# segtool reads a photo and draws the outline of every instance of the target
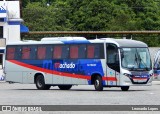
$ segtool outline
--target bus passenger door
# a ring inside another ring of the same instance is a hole
[[[110,44],[112,43],[106,45],[106,49],[107,53],[106,51],[107,59],[107,85],[111,86],[115,86],[118,85],[120,80],[119,81],[120,77],[120,69],[119,56],[118,49],[116,45],[114,44]]]

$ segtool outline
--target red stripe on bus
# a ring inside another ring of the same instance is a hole
[[[132,79],[141,80],[145,80],[149,78],[134,78]]]
[[[91,77],[89,76],[74,74],[61,72],[50,70],[42,68],[28,64],[14,60],[8,60],[8,61],[21,66],[31,69],[43,72],[56,75],[64,76],[68,77],[77,78],[91,80]],[[118,80],[114,77],[102,77],[102,80],[112,81],[116,81]]]
[[[18,65],[28,68],[39,71],[51,74],[57,75],[70,77],[77,78],[86,79],[90,80],[91,78],[88,76],[73,74],[60,72],[46,69],[31,65],[23,63],[24,62],[20,62],[15,60],[8,60],[11,62]]]
[[[115,81],[117,81],[117,78],[115,77],[102,77],[102,80]]]

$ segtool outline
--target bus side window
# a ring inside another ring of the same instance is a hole
[[[15,54],[16,52],[15,58],[16,60],[20,60],[21,58],[21,46],[16,46],[16,50]]]
[[[15,59],[15,47],[7,47],[7,54],[6,59],[9,60]]]
[[[46,47],[46,53],[47,57],[46,55],[45,59],[52,59],[53,50],[53,46],[49,45],[47,46]]]
[[[87,58],[94,58],[94,54],[95,50],[94,45],[88,45],[87,48]]]
[[[37,51],[37,59],[45,59],[46,55],[46,47],[44,46],[38,46]]]
[[[104,59],[104,44],[90,44],[92,45],[87,45],[87,58],[101,59]]]
[[[28,59],[36,59],[37,53],[36,55],[37,47],[38,46],[31,45],[30,47],[29,45],[30,51],[30,58]]]
[[[78,57],[78,45],[71,45],[70,48],[70,58],[73,59],[77,59]]]
[[[62,46],[58,45],[56,46],[54,46],[53,57],[55,59],[60,59],[62,55]]]
[[[100,45],[96,44],[98,45],[95,45],[95,49],[94,58],[100,58]]]
[[[82,59],[86,58],[86,45],[82,44],[81,44],[79,46],[78,54],[78,58]]]
[[[28,60],[29,59],[36,59],[36,50],[37,46],[31,45],[29,46],[22,46],[21,51],[21,56],[19,58]]]
[[[99,58],[104,59],[105,58],[104,55],[104,44],[99,44],[98,47],[99,45],[99,50],[96,51],[99,51]]]
[[[31,48],[27,46],[23,46],[22,49],[22,59],[30,59],[30,54]]]
[[[117,56],[118,54],[118,48],[113,44],[108,44],[107,51],[107,63],[111,64],[115,64],[118,60],[119,61]]]
[[[118,49],[116,45],[114,44],[108,44],[107,49],[107,63],[108,67],[109,67],[118,72],[120,72],[119,59],[118,53]]]
[[[62,47],[62,54],[61,58],[64,59],[70,58],[69,57],[69,46],[67,45],[63,46]]]

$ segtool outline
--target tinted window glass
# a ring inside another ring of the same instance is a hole
[[[104,59],[104,45],[102,44],[91,44],[87,45],[87,58],[92,58],[90,59],[94,58],[99,59]]]
[[[15,58],[15,47],[8,47],[7,50],[7,60],[10,60]]]
[[[116,45],[114,44],[108,44],[107,49],[107,63],[112,63],[112,64],[117,62],[118,60],[117,61],[118,57],[118,49]]]
[[[63,46],[62,47],[62,57],[60,57],[64,59],[69,58],[69,46],[67,45]]]
[[[37,51],[37,59],[45,59],[46,55],[46,47],[44,46],[38,46]]]
[[[65,46],[61,45],[57,45],[56,47],[56,45],[54,46],[53,57],[55,59],[64,59],[68,58],[69,54],[69,46],[63,45]]]
[[[95,49],[94,45],[88,45],[87,48],[87,58],[94,58]]]
[[[49,45],[47,45],[46,48],[46,58],[44,59],[52,59],[53,50],[53,46]]]
[[[78,57],[81,58],[86,58],[86,45],[79,45]]]
[[[29,46],[31,50],[30,51],[30,59],[36,59],[36,54],[37,56],[36,52],[37,50],[37,46],[31,45]]]
[[[15,51],[16,55],[15,53],[15,59],[21,59],[21,46],[16,46],[16,53]]]
[[[60,59],[62,55],[62,46],[54,46],[53,57],[55,59]]]
[[[22,59],[30,59],[31,48],[27,46],[23,46],[22,49]]]
[[[36,54],[37,48],[36,50],[37,46],[31,45],[29,46],[22,46],[21,51],[21,59],[36,59]]]
[[[78,57],[78,45],[72,45],[74,46],[70,46],[70,58],[73,59],[77,59]]]

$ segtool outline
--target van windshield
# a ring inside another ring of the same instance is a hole
[[[148,49],[149,48],[123,48],[119,49],[121,50],[121,63],[122,67],[127,69],[130,70],[150,70],[151,68],[151,64],[150,55]]]

